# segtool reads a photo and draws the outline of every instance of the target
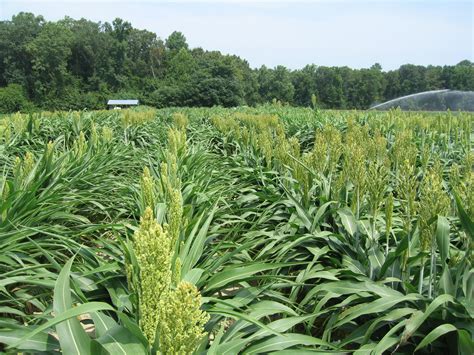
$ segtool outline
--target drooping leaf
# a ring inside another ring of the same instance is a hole
[[[272,270],[289,266],[296,264],[294,263],[252,263],[252,264],[241,266],[233,266],[229,267],[218,273],[209,279],[207,283],[206,288],[208,291],[218,289],[235,282],[239,282],[250,278],[261,272],[266,271]]]
[[[52,335],[45,332],[38,333],[31,337],[25,340],[19,341],[28,335],[31,330],[28,327],[23,329],[5,330],[0,330],[0,342],[7,345],[18,344],[14,347],[19,350],[26,351],[46,352],[59,349],[59,342]]]
[[[107,332],[98,338],[97,341],[99,343],[111,354],[119,354],[126,355],[131,354],[144,355],[148,354],[146,349],[139,339],[138,339],[126,328],[117,325],[112,328],[107,330]]]
[[[330,348],[334,348],[332,345],[320,339],[306,335],[295,333],[289,333],[279,336],[274,336],[257,344],[251,346],[245,350],[244,354],[260,354],[275,351],[283,350],[297,345],[301,345],[322,346]]]
[[[414,333],[428,318],[432,313],[442,305],[448,302],[453,302],[453,296],[446,294],[444,294],[437,297],[432,301],[424,312],[419,311],[414,313],[412,317],[408,320],[406,324],[405,329],[402,335],[402,342],[406,342]]]
[[[457,328],[451,324],[444,324],[437,327],[427,334],[423,339],[417,346],[414,351],[417,351],[425,347],[430,344],[441,336],[445,334],[453,331],[457,331]]]
[[[89,337],[86,333],[78,319],[72,317],[62,322],[57,324],[56,328],[61,346],[61,348],[64,353],[81,355],[82,354],[89,354],[91,351],[91,341]],[[62,269],[57,279],[54,291],[53,310],[56,315],[62,315],[67,311],[72,309],[72,303],[70,285],[70,271],[74,258],[71,258]]]

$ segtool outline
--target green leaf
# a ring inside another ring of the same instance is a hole
[[[313,337],[296,333],[287,333],[287,334],[278,336],[274,336],[257,344],[251,346],[242,353],[245,354],[260,354],[269,352],[274,351],[282,350],[298,345],[310,345],[314,346],[316,345],[334,348],[332,345],[318,338]]]
[[[414,333],[428,318],[436,309],[447,302],[453,302],[453,297],[447,294],[443,294],[434,299],[427,308],[425,312],[419,311],[413,314],[413,316],[409,319],[407,321],[405,329],[402,335],[402,343],[406,342]]]
[[[363,282],[345,281],[338,281],[336,282],[329,282],[315,287],[314,290],[320,290],[326,292],[331,292],[342,295],[349,294],[358,294],[362,292],[370,292],[380,297],[403,297],[402,293],[381,284],[370,281]]]
[[[376,345],[370,353],[370,354],[374,353],[375,354],[382,354],[388,349],[400,342],[400,337],[398,336],[393,336],[399,329],[406,325],[406,323],[410,320],[402,320],[402,321],[393,326],[383,337]]]
[[[121,312],[117,312],[117,314],[123,325],[125,327],[146,347],[148,346],[148,341],[144,335],[143,334],[138,324],[133,321],[127,316],[123,313]]]
[[[40,326],[33,330],[23,337],[17,342],[11,345],[12,349],[16,347],[21,343],[50,328],[60,323],[83,314],[106,310],[114,311],[113,307],[106,303],[102,302],[89,302],[70,309],[56,316],[44,324]]]
[[[139,339],[138,339],[127,329],[121,326],[115,326],[107,331],[106,333],[97,339],[97,342],[101,344],[110,354],[121,354],[125,355],[129,354],[146,355],[147,351],[146,349]]]
[[[246,280],[258,273],[288,266],[295,265],[295,263],[253,263],[253,264],[242,266],[234,266],[228,267],[216,274],[208,280],[206,287],[207,291],[218,289],[223,287],[232,283],[239,282]]]
[[[454,195],[456,203],[458,210],[460,220],[463,227],[466,232],[471,238],[474,242],[474,223],[464,209],[462,205],[462,203],[459,197],[455,192]]]
[[[184,281],[186,281],[196,285],[201,277],[205,270],[204,269],[194,268],[185,273],[187,274],[181,279]]]
[[[317,212],[314,217],[310,230],[313,231],[315,230],[316,226],[318,226],[321,218],[329,207],[336,202],[334,201],[330,201],[325,203],[318,208]]]
[[[221,325],[218,332],[215,337],[207,351],[207,355],[219,355],[219,353],[217,351],[223,335],[224,335],[225,329],[225,328],[224,324],[221,324]]]
[[[374,350],[379,343],[370,343],[362,346],[358,349],[354,351],[352,355],[370,355],[374,354]],[[376,354],[380,354],[382,353],[378,353]]]
[[[257,326],[268,331],[269,333],[277,335],[281,335],[279,333],[270,328],[266,325],[263,323],[244,313],[222,308],[215,307],[206,311],[210,314],[215,314],[222,315],[238,320],[244,320]]]
[[[347,351],[327,350],[314,350],[314,348],[310,347],[307,349],[299,347],[296,348],[278,351],[275,351],[270,354],[275,355],[312,355],[317,354],[328,355],[332,354],[337,355],[347,355],[348,353]]]
[[[453,331],[457,331],[456,327],[450,324],[445,324],[438,326],[425,336],[415,349],[415,352],[425,347],[429,344],[431,343],[441,336],[445,334]]]
[[[409,236],[407,234],[401,241],[394,252],[389,253],[378,275],[378,278],[381,279],[385,274],[388,269],[408,247]]]
[[[377,246],[373,246],[375,247],[370,248],[368,252],[368,256],[370,267],[373,271],[373,275],[376,275],[379,271],[383,265],[385,261],[385,258],[383,254]]]
[[[279,313],[290,315],[297,316],[297,313],[292,309],[286,305],[275,301],[263,300],[250,306],[251,311],[251,315],[257,319],[258,319],[262,316],[266,316]]]
[[[458,344],[459,354],[474,354],[474,342],[470,333],[470,332],[467,331],[463,329],[458,329]]]
[[[296,210],[298,218],[302,223],[305,228],[309,231],[311,231],[311,229],[312,225],[310,221],[310,217],[307,212],[307,211],[297,200],[290,192],[286,191],[289,198]]]
[[[469,270],[469,268],[466,268],[462,277],[462,289],[464,294],[466,298],[470,300],[470,299],[474,298],[474,270]]]
[[[91,340],[81,325],[78,319],[74,318],[70,318],[64,322],[57,324],[56,328],[63,353],[80,355],[90,353],[91,345]],[[70,286],[70,271],[74,258],[74,257],[68,261],[59,274],[54,290],[53,310],[56,315],[64,314],[67,310],[71,309],[72,305]]]
[[[242,353],[242,349],[249,345],[248,344],[252,342],[252,336],[249,337],[251,338],[244,338],[238,337],[235,339],[230,340],[226,339],[219,344],[214,349],[214,354],[223,355],[232,355]]]
[[[373,333],[382,323],[389,322],[393,322],[401,318],[403,318],[412,314],[415,312],[415,308],[396,308],[388,313],[375,319],[365,332],[364,337],[363,343],[367,343]]]
[[[454,286],[449,268],[447,264],[445,264],[440,278],[439,281],[439,288],[441,292],[439,293],[444,293],[449,294],[453,296],[455,296],[455,288]]]
[[[91,313],[91,317],[94,323],[96,337],[99,337],[105,334],[106,332],[115,327],[118,326],[117,322],[111,317],[106,315],[101,312],[93,312],[95,313]]]
[[[44,352],[59,349],[59,342],[53,337],[47,333],[43,332],[35,335],[26,340],[20,342],[15,348],[18,350],[29,351],[33,351]],[[11,345],[19,342],[19,340],[25,338],[31,330],[25,327],[24,329],[6,330],[0,331],[0,342],[7,345]]]
[[[347,208],[342,208],[337,211],[337,212],[341,219],[341,221],[346,231],[353,237],[357,230],[357,225],[356,220],[354,216],[351,211]]]
[[[203,215],[200,216],[190,235],[187,238],[186,243],[183,249],[180,254],[180,258],[182,262],[182,269],[183,274],[187,274],[189,270],[190,270],[194,267],[201,257],[204,249],[204,247],[208,234],[209,227],[213,219],[215,211],[217,210],[217,206],[215,206],[210,212],[208,216],[202,225],[200,225]]]
[[[23,312],[14,308],[10,307],[0,307],[0,315],[1,313],[10,314],[14,314],[18,316],[22,316],[23,317],[27,315]]]
[[[268,327],[272,329],[277,332],[281,333],[285,332],[299,324],[302,324],[309,319],[313,318],[313,313],[308,315],[291,317],[281,318],[283,319],[278,319],[268,324],[267,323]],[[256,333],[254,334],[258,335],[270,335],[264,328]]]
[[[422,295],[416,294],[410,294],[401,297],[399,296],[390,296],[382,297],[372,302],[359,304],[346,310],[339,316],[340,320],[336,322],[334,326],[338,327],[351,321],[354,319],[363,315],[378,313],[386,311],[395,306],[401,302],[408,302],[423,299]]]
[[[266,329],[261,329],[251,334],[243,339],[238,338],[232,341],[223,343],[217,350],[218,353],[229,354],[241,353],[241,350],[255,339],[263,338],[262,337],[285,332],[299,324],[300,324],[314,316],[312,315],[307,315],[305,316],[298,316],[279,319],[268,324],[267,327],[272,330],[271,332]],[[237,327],[232,327],[232,333],[236,333],[249,325],[249,322],[242,322],[241,320],[237,323]],[[226,340],[229,338],[226,333]],[[274,312],[270,312],[269,314],[276,313]]]
[[[449,233],[450,229],[449,222],[446,217],[442,216],[438,216],[436,234],[436,239],[438,247],[441,257],[443,264],[449,256],[449,248],[450,242]]]

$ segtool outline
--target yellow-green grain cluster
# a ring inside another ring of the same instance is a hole
[[[151,345],[154,343],[156,330],[159,320],[159,315],[160,301],[162,294],[168,292],[171,282],[171,239],[167,230],[157,223],[153,215],[151,208],[147,207],[145,211],[144,215],[141,219],[139,229],[135,232],[133,244],[135,256],[139,267],[139,284],[138,289],[139,307],[139,323],[142,330]]]
[[[156,114],[156,110],[137,111],[130,109],[124,109],[126,110],[121,110],[122,124],[125,128],[133,126],[142,125],[151,122],[155,118]]]
[[[156,187],[155,179],[151,176],[149,168],[145,167],[142,174],[140,182],[141,192],[141,198],[142,208],[145,209],[149,207],[153,210],[155,206],[156,200],[156,195],[155,191]]]
[[[205,312],[201,310],[201,295],[195,286],[189,282],[181,281],[177,286],[175,290],[170,291],[160,302],[159,315],[159,325],[158,327],[160,350],[162,354],[172,354],[183,355],[192,354],[206,334],[204,330],[205,325],[210,318]]]

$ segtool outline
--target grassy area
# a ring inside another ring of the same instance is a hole
[[[304,354],[308,352],[369,354],[393,353],[473,353],[473,291],[474,184],[472,138],[474,119],[472,114],[345,111],[325,111],[270,105],[257,108],[242,107],[237,109],[207,108],[122,111],[58,112],[4,116],[0,121],[1,206],[0,211],[0,350],[9,353],[121,354],[255,353]]]

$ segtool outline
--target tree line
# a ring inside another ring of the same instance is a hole
[[[138,98],[142,103],[156,107],[179,106],[220,106],[254,105],[276,100],[295,106],[316,105],[321,108],[348,109],[365,109],[375,103],[426,90],[443,89],[474,90],[474,63],[466,60],[452,66],[423,66],[407,64],[395,70],[383,71],[379,63],[364,69],[308,65],[298,70],[290,70],[284,66],[252,68],[246,60],[234,55],[224,55],[219,52],[189,47],[185,37],[181,32],[174,32],[164,41],[152,32],[135,28],[128,22],[118,18],[111,23],[93,22],[85,19],[75,20],[68,17],[55,22],[47,21],[41,16],[21,12],[6,21],[0,21],[0,112],[41,109],[103,109],[108,98]]]

